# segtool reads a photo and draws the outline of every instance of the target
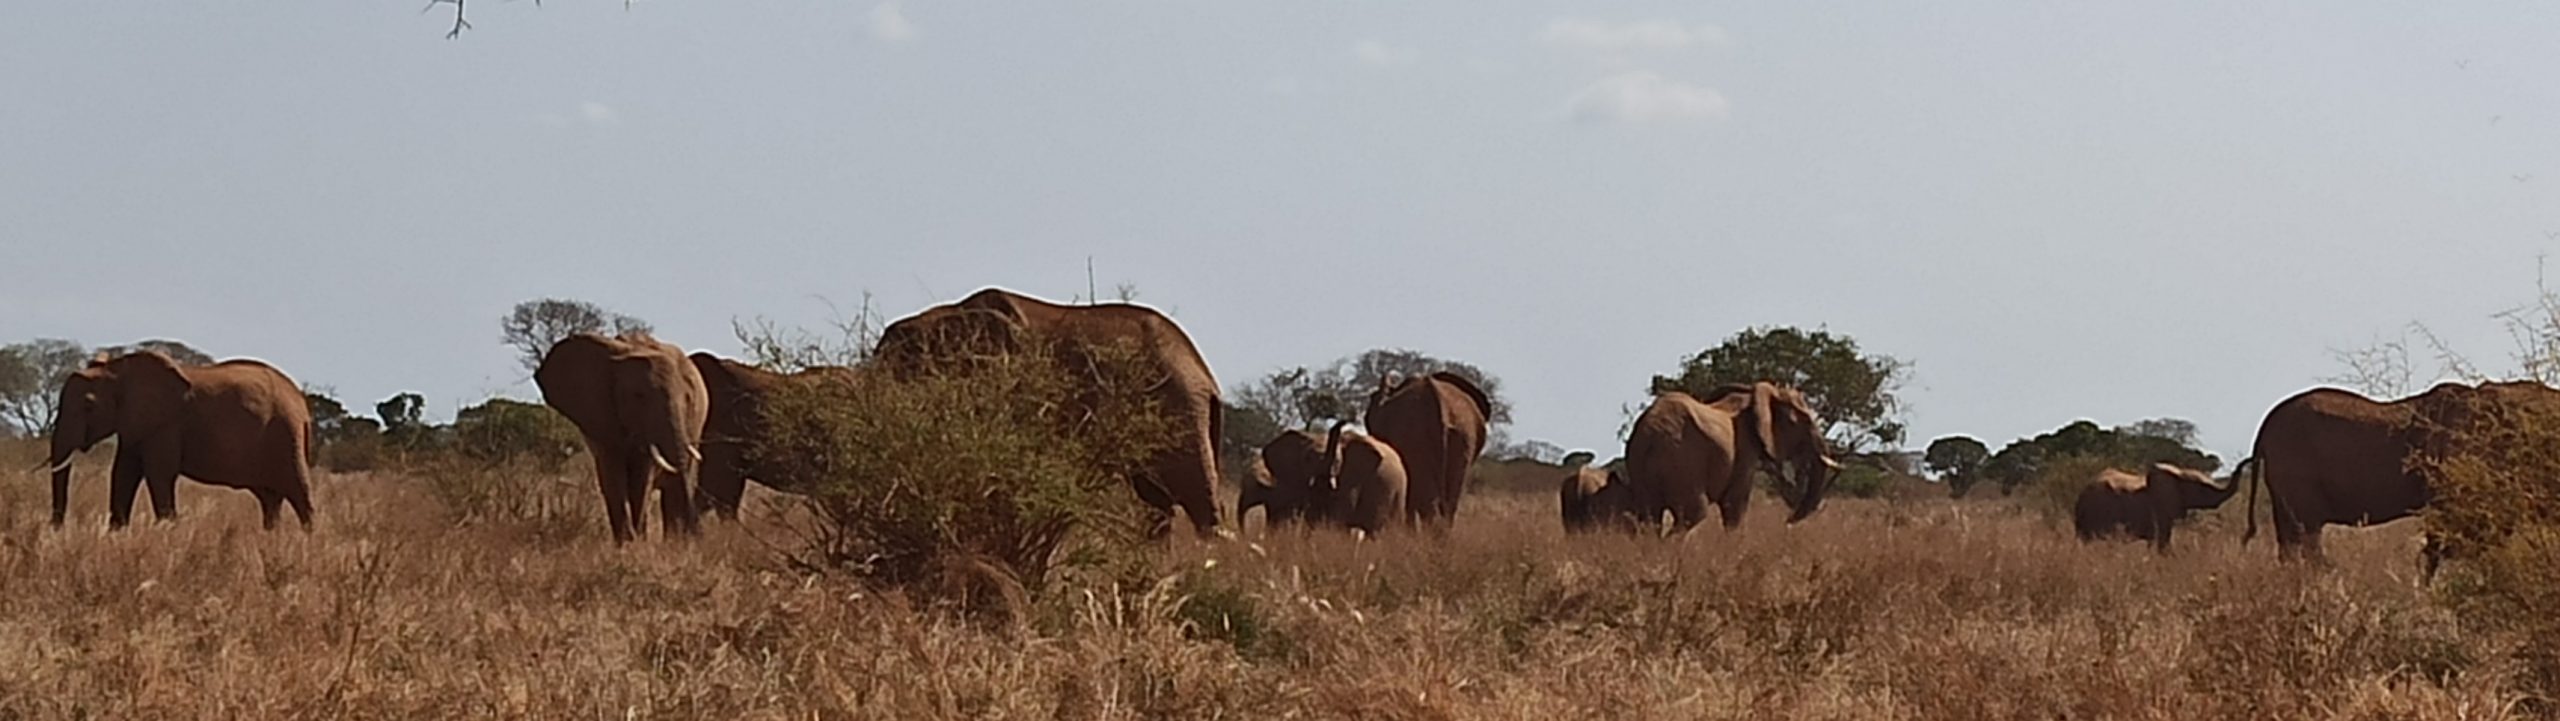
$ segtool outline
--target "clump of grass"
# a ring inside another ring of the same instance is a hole
[[[1035,341],[1023,352],[977,358],[906,378],[872,371],[779,390],[769,397],[763,419],[765,445],[750,451],[768,468],[811,485],[812,522],[804,532],[813,567],[850,570],[877,583],[1019,606],[1008,598],[1039,593],[1057,565],[1107,566],[1139,544],[1147,520],[1127,480],[1173,436],[1151,393],[1162,378],[1131,346],[1086,347],[1068,358]]]

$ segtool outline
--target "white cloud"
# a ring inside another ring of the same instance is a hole
[[[581,103],[579,110],[579,117],[591,125],[604,125],[615,124],[619,122],[619,116],[617,111],[611,107],[595,101],[590,100]]]
[[[1406,64],[1414,60],[1418,53],[1414,49],[1393,47],[1377,40],[1371,39],[1356,43],[1351,50],[1353,56],[1366,64],[1383,67]]]
[[[894,43],[909,40],[916,35],[916,27],[906,19],[897,1],[893,0],[876,5],[869,13],[869,28],[873,37],[881,41]]]
[[[1650,123],[1721,119],[1729,115],[1731,102],[1715,90],[1668,78],[1647,71],[1632,71],[1603,78],[1578,91],[1567,102],[1567,112],[1574,119],[1587,122]]]
[[[1281,75],[1271,79],[1264,84],[1263,89],[1266,93],[1286,97],[1298,95],[1306,91],[1306,84],[1298,77],[1294,75]]]
[[[1637,51],[1670,51],[1702,46],[1722,46],[1729,37],[1722,28],[1708,24],[1686,24],[1671,20],[1644,20],[1615,23],[1603,20],[1572,18],[1560,18],[1550,22],[1541,35],[1541,41],[1550,46],[1615,53]]]

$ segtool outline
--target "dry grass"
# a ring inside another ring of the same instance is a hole
[[[42,483],[21,477],[0,494],[0,719],[195,718],[1606,719],[1773,718],[1835,719],[2528,718],[2505,645],[2468,632],[2414,585],[2414,528],[2331,532],[2332,570],[2278,566],[2269,547],[2242,548],[2215,524],[2179,537],[2179,555],[2160,559],[2131,544],[2083,547],[2048,522],[1995,503],[1845,501],[1790,529],[1766,507],[1739,534],[1710,530],[1684,543],[1561,535],[1550,494],[1472,498],[1449,539],[1393,536],[1371,543],[1287,534],[1217,548],[1178,540],[1154,558],[1161,582],[1117,591],[1063,583],[1033,608],[1027,630],[966,622],[842,580],[796,576],[763,541],[784,538],[769,519],[715,526],[701,541],[612,548],[590,497],[584,525],[564,535],[546,519],[456,521],[420,483],[394,474],[324,478],[317,533],[261,533],[248,494],[187,484],[179,523],[104,534],[102,460],[86,461],[72,530],[44,529]]]

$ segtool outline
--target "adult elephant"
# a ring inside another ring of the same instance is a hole
[[[2237,490],[2230,481],[2218,481],[2204,472],[2167,463],[2155,463],[2142,474],[2111,468],[2103,469],[2080,493],[2074,506],[2073,519],[2077,535],[2083,543],[2113,536],[2125,536],[2150,542],[2157,551],[2167,553],[2174,525],[2190,511],[2218,508]]]
[[[872,357],[896,376],[925,371],[974,354],[1018,351],[1029,338],[1045,339],[1064,358],[1098,345],[1133,344],[1141,359],[1164,379],[1152,389],[1158,410],[1175,430],[1165,447],[1130,479],[1137,496],[1158,511],[1151,535],[1161,536],[1170,531],[1172,510],[1179,506],[1202,538],[1225,537],[1214,498],[1222,414],[1218,385],[1200,352],[1176,323],[1155,310],[1127,303],[1066,306],[990,287],[954,303],[932,307],[884,327]]]
[[[1626,474],[1636,518],[1649,526],[1667,511],[1674,517],[1674,533],[1686,533],[1704,519],[1708,504],[1716,505],[1726,528],[1738,527],[1749,504],[1754,470],[1786,462],[1796,470],[1795,496],[1780,495],[1793,508],[1787,523],[1802,521],[1818,509],[1829,481],[1840,466],[1829,456],[1819,417],[1797,389],[1765,382],[1722,386],[1702,398],[1676,391],[1659,393],[1632,426],[1626,448]]]
[[[667,533],[697,533],[700,525],[688,491],[703,464],[699,447],[710,404],[702,377],[680,349],[644,334],[613,336],[581,332],[559,341],[547,352],[533,376],[546,401],[579,428],[591,455],[614,538],[619,545],[646,534],[645,503],[652,486],[660,492],[660,514]]]
[[[1465,377],[1447,371],[1401,379],[1385,377],[1368,397],[1364,419],[1372,434],[1400,454],[1408,484],[1405,501],[1406,515],[1411,521],[1443,530],[1454,519],[1474,461],[1482,452],[1491,405],[1485,393]]]
[[[733,521],[741,502],[745,482],[749,479],[776,491],[799,494],[809,491],[809,481],[791,476],[785,464],[766,462],[758,458],[766,438],[764,408],[770,395],[829,382],[851,382],[854,369],[837,366],[818,366],[785,375],[704,352],[696,352],[687,357],[704,384],[708,402],[701,443],[702,460],[694,501],[698,510],[708,510]]]
[[[2442,454],[2483,405],[2546,404],[2560,402],[2560,392],[2536,382],[2489,382],[2476,386],[2447,381],[2411,397],[2385,402],[2336,388],[2314,388],[2280,401],[2263,420],[2253,445],[2255,472],[2242,481],[2250,483],[2246,542],[2257,534],[2256,499],[2260,485],[2268,492],[2280,558],[2322,560],[2321,530],[2329,524],[2361,526],[2387,522],[2418,513],[2432,500],[2433,491],[2423,463],[2413,464],[2423,454]],[[2423,561],[2430,576],[2442,550],[2431,538]]]
[[[1559,483],[1560,512],[1564,528],[1570,533],[1582,533],[1608,529],[1632,530],[1635,522],[1631,491],[1627,482],[1617,472],[1584,466],[1570,469]]]
[[[109,357],[103,354],[63,379],[50,445],[52,525],[64,524],[73,456],[112,436],[120,438],[111,472],[110,528],[127,527],[138,486],[147,486],[155,516],[166,521],[176,516],[175,481],[181,475],[206,484],[249,490],[260,502],[266,529],[275,528],[281,505],[289,503],[307,531],[312,522],[309,461],[313,445],[311,412],[297,384],[276,368],[256,360],[231,360],[207,366],[183,366],[155,349]]]

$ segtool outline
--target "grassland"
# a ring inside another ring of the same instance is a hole
[[[589,484],[573,478],[516,479],[536,501],[461,523],[429,480],[397,473],[324,477],[317,532],[262,533],[246,493],[183,485],[181,521],[104,533],[102,458],[84,461],[71,529],[46,529],[42,481],[22,475],[0,489],[0,719],[698,719],[2188,719],[2493,719],[2534,717],[2505,640],[2463,627],[2414,583],[2414,528],[2332,532],[2330,570],[2277,565],[2268,546],[2239,547],[2227,513],[2179,536],[2178,554],[2163,559],[2131,545],[2080,546],[2041,516],[1998,501],[1838,501],[1799,527],[1781,527],[1774,503],[1738,532],[1709,531],[1684,542],[1561,535],[1549,495],[1472,497],[1449,537],[1391,536],[1372,542],[1248,529],[1249,543],[1209,546],[1182,539],[1148,554],[1149,582],[1064,581],[1012,621],[959,618],[843,578],[807,576],[783,561],[789,515],[769,510],[690,542],[611,546]]]

